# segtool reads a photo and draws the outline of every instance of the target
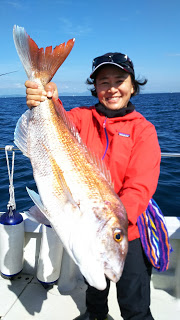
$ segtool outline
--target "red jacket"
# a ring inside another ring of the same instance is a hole
[[[78,130],[83,141],[91,151],[96,154],[105,161],[107,167],[110,171],[115,190],[119,196],[126,209],[129,223],[128,230],[128,237],[129,241],[139,238],[139,233],[137,225],[137,218],[147,207],[149,201],[155,192],[157,186],[160,169],[160,149],[156,132],[155,127],[139,113],[135,111],[122,117],[111,118],[107,118],[103,115],[99,115],[94,106],[89,108],[88,107],[74,108],[68,114]]]

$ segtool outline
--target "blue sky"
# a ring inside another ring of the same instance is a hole
[[[0,95],[19,94],[25,94],[24,83],[26,79],[26,75],[16,52],[13,41],[12,32],[14,24],[24,27],[29,35],[33,38],[39,47],[55,46],[75,36],[76,41],[72,51],[53,79],[57,83],[60,95],[69,92],[74,94],[86,92],[87,88],[85,82],[90,73],[93,58],[107,52],[122,52],[128,54],[133,61],[135,68],[136,78],[146,77],[148,81],[143,93],[156,92],[180,92],[180,0],[174,0],[131,0],[127,1],[115,0],[55,0],[51,1],[47,0],[40,1],[36,0],[0,0],[0,30],[1,40],[0,63],[0,74],[16,70],[18,72],[0,77]]]

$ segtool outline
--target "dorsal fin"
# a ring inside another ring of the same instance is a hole
[[[71,120],[68,116],[67,112],[66,112],[60,99],[56,100],[53,96],[52,99],[52,100],[57,113],[64,122],[69,130],[73,135],[75,138],[76,136],[77,141],[84,146],[81,138],[78,131],[77,130],[75,126]]]
[[[54,98],[52,98],[52,100],[58,115],[61,117],[69,130],[70,130],[71,134],[75,137],[78,142],[83,148],[85,151],[86,149],[87,154],[92,161],[98,168],[102,173],[110,184],[113,186],[110,172],[107,168],[103,160],[91,152],[83,142],[78,131],[73,123],[69,118],[67,113],[65,110],[61,101]]]
[[[69,54],[73,47],[75,39],[69,40],[66,45],[63,43],[53,49],[50,47],[45,48],[45,50],[42,48],[38,48],[37,44],[30,37],[26,32],[24,28],[16,26],[14,26],[13,33],[14,42],[16,47],[17,52],[23,65],[29,79],[34,80],[38,78],[40,79],[43,85],[47,84],[51,80],[58,69],[62,64]]]
[[[92,154],[89,150],[89,154],[90,156],[93,160],[93,161],[103,174],[106,178],[107,180],[112,186],[114,188],[112,181],[111,174],[109,170],[107,168],[105,162],[101,159],[95,154]]]

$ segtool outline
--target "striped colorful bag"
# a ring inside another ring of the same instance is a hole
[[[145,253],[148,259],[151,263],[159,272],[167,270],[169,265],[169,258],[172,248],[169,242],[169,238],[167,229],[164,217],[160,209],[155,201],[151,199],[145,212],[142,213],[138,218],[137,223],[140,235],[141,242]]]

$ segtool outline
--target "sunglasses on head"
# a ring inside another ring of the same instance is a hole
[[[130,65],[131,68],[133,68],[132,62],[127,55],[126,55],[119,53],[114,53],[116,54],[111,54],[97,57],[93,60],[92,69],[93,70],[98,67],[98,65],[102,64],[103,63],[109,62],[113,62],[117,64],[125,64]]]

